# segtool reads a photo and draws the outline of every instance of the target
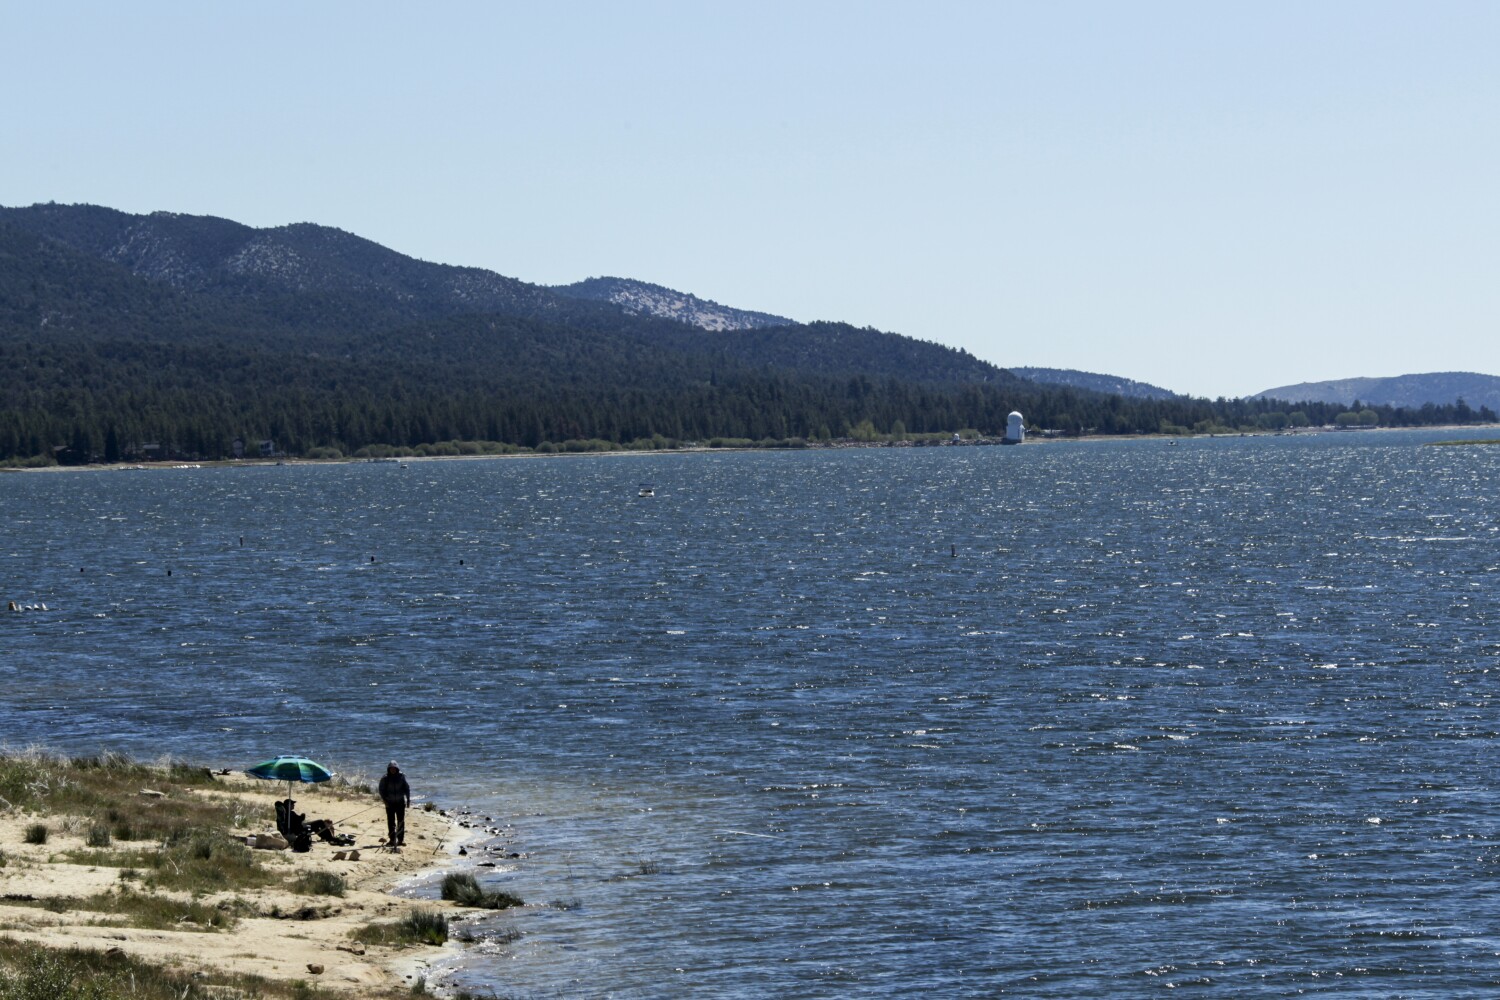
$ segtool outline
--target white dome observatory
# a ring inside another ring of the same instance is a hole
[[[1012,411],[1008,416],[1006,430],[1001,444],[1019,444],[1023,443],[1025,436],[1024,416],[1018,411]]]

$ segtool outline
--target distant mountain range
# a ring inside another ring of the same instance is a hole
[[[1295,384],[1266,390],[1251,398],[1276,399],[1294,402],[1313,401],[1351,405],[1356,401],[1366,404],[1418,409],[1427,404],[1438,405],[1452,404],[1461,399],[1472,408],[1484,406],[1500,412],[1500,377],[1468,372],[1445,372],[1376,378],[1355,378]]]
[[[552,286],[551,291],[571,298],[608,302],[619,306],[629,315],[646,315],[675,320],[710,331],[730,331],[794,325],[794,320],[769,314],[733,308],[655,284],[614,277],[597,277],[568,285]]]
[[[1030,426],[1067,433],[1167,433],[1262,426],[1273,404],[1147,397],[1142,384],[1098,375],[1083,384],[1033,382],[945,345],[842,323],[796,323],[629,279],[601,277],[554,289],[481,269],[420,261],[339,229],[306,223],[261,229],[220,218],[161,212],[138,216],[99,206],[50,204],[0,209],[0,462],[182,456],[221,457],[252,442],[261,452],[369,454],[371,448],[592,450],[624,446],[657,448],[681,441],[787,442],[925,435],[943,441],[962,428],[998,435],[1012,409],[1025,413]],[[1454,420],[1448,412],[1379,415],[1383,422]],[[1306,406],[1313,423],[1331,422],[1339,408]]]
[[[1180,398],[1179,394],[1147,383],[1116,376],[1066,369],[1031,367],[1010,367],[1010,372],[1023,378],[1043,384],[1067,386],[1096,392],[1133,398],[1162,400]]]

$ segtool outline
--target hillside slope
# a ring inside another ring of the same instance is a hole
[[[0,221],[71,246],[83,254],[120,265],[135,275],[176,289],[219,297],[261,298],[277,295],[355,298],[380,306],[388,315],[410,318],[475,313],[555,317],[597,312],[587,304],[553,295],[546,289],[481,269],[450,266],[417,260],[342,230],[306,223],[259,229],[226,219],[161,212],[138,216],[99,206],[44,204],[21,208],[0,208]]]
[[[1266,390],[1252,397],[1296,401],[1313,401],[1337,403],[1347,406],[1357,401],[1368,404],[1413,408],[1420,408],[1425,405],[1448,405],[1460,399],[1474,409],[1484,406],[1500,411],[1500,377],[1470,372],[1442,372],[1374,378],[1355,378],[1295,384]]]
[[[153,340],[214,339],[233,329],[238,344],[284,351],[301,349],[363,357],[394,351],[441,352],[454,338],[427,336],[423,323],[467,317],[489,317],[468,327],[474,331],[495,328],[495,317],[567,328],[573,333],[559,338],[581,349],[577,334],[588,333],[607,354],[620,344],[655,346],[657,368],[772,369],[786,373],[897,378],[904,381],[997,383],[1008,378],[1001,369],[943,345],[837,324],[790,325],[781,318],[725,308],[670,289],[623,281],[615,288],[649,289],[657,302],[685,302],[683,316],[662,316],[581,293],[567,294],[488,271],[420,261],[341,230],[305,223],[260,230],[221,218],[161,213],[134,215],[95,206],[47,205],[0,209],[0,224],[43,239],[28,246],[61,261],[65,247],[78,255],[68,266],[88,275],[66,287],[48,285],[53,301],[26,307],[76,315],[87,302],[130,318],[139,313],[128,304],[147,290],[197,321],[128,322],[138,336]],[[549,351],[555,368],[530,367],[538,378],[573,382],[570,357]],[[704,339],[692,319],[711,319],[723,329],[754,328],[755,336]],[[494,360],[509,367],[518,361],[511,344],[496,342]],[[10,332],[29,335],[28,323],[12,308]],[[10,270],[26,273],[38,265],[12,255]],[[464,344],[466,364],[476,360],[477,331]],[[126,291],[122,271],[148,283]],[[75,333],[86,337],[91,326],[74,321]],[[29,288],[17,290],[29,302]]]
[[[1067,369],[1028,367],[1012,367],[1007,370],[1020,377],[1043,384],[1068,386],[1108,394],[1141,399],[1168,399],[1179,398],[1179,394],[1150,384],[1122,377]]]
[[[609,302],[619,306],[631,315],[647,315],[676,320],[709,331],[729,331],[793,325],[794,321],[787,318],[730,307],[686,293],[644,282],[614,277],[596,277],[568,285],[552,286],[552,291],[570,298]]]

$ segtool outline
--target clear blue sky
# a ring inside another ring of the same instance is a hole
[[[656,282],[731,304],[806,319],[839,319],[963,347],[995,364],[1073,367],[1134,377],[1198,395],[1240,395],[1299,380],[1437,370],[1500,370],[1500,2],[1091,3],[587,2],[566,3],[0,3],[6,58],[0,61],[0,205],[52,201],[219,215],[262,226],[307,220],[340,227],[423,259],[479,266],[544,284],[610,273]]]

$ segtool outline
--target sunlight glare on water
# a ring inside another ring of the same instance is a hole
[[[479,921],[456,982],[513,996],[1155,996],[1170,985],[1212,995],[1479,996],[1500,989],[1494,916],[1500,864],[1495,785],[1500,448],[1422,448],[1447,431],[1251,439],[1076,442],[1009,448],[891,449],[1,475],[5,598],[49,607],[4,619],[0,712],[6,743],[82,752],[106,748],[236,767],[291,750],[364,774],[398,755],[419,794],[492,817],[508,856],[480,878],[533,904]]]

